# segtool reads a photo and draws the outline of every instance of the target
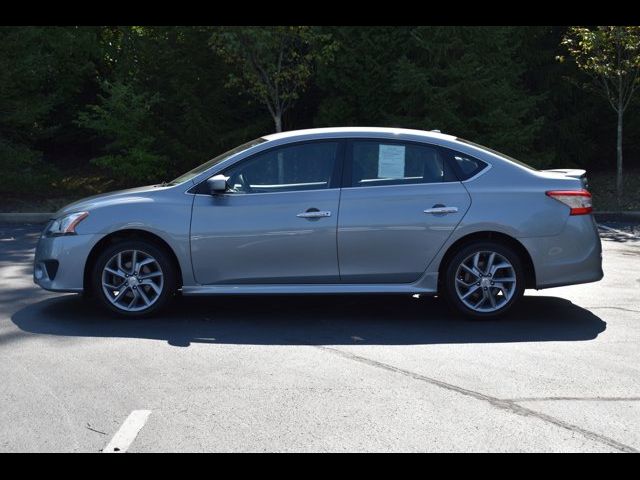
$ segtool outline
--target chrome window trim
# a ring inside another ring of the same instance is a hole
[[[485,160],[480,160],[482,161],[486,164],[485,168],[484,168],[477,173],[471,177],[465,180],[461,181],[461,183],[467,183],[475,180],[479,177],[483,175],[491,169],[493,165]]]
[[[299,190],[293,190],[281,192],[267,192],[245,193],[232,193],[234,192],[216,194],[216,196],[245,196],[249,195],[253,196],[260,195],[266,195],[283,194],[301,192],[308,192],[331,191],[336,191],[341,189],[338,187],[336,188],[319,189]],[[185,194],[197,196],[202,196],[213,197],[215,196],[210,194],[204,193],[189,193],[188,190]]]
[[[413,187],[429,185],[445,185],[455,183],[462,183],[458,180],[453,181],[441,182],[426,182],[406,184],[379,185],[352,186],[347,186],[341,188],[345,189],[379,188],[402,187]]]

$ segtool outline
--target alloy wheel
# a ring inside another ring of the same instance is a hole
[[[485,250],[474,253],[466,257],[458,266],[455,276],[455,290],[460,301],[468,308],[476,312],[487,313],[499,310],[509,303],[516,291],[516,274],[514,266],[502,255],[494,251]]]
[[[159,263],[152,255],[140,250],[125,250],[115,254],[106,262],[101,275],[103,291],[111,304],[120,310],[128,312],[137,312],[147,309],[157,302],[162,292],[164,284],[164,276]]]

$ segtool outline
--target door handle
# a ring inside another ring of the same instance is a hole
[[[301,213],[297,214],[297,217],[302,218],[317,218],[328,217],[332,216],[330,211],[320,211],[316,210],[314,211],[308,211]]]
[[[425,209],[423,213],[430,214],[444,214],[455,213],[459,212],[457,207],[447,207],[443,206],[441,207],[434,207],[429,209]]]

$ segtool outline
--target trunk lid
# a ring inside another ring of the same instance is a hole
[[[580,169],[549,169],[542,171],[548,173],[557,174],[566,177],[575,178],[580,180],[583,186],[583,188],[588,189],[588,182],[586,172],[586,170]]]

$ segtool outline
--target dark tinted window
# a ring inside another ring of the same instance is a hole
[[[425,145],[368,140],[364,141],[355,140],[350,143],[350,186],[355,187],[370,186],[433,183],[456,180],[452,172],[448,172],[443,156],[438,148]]]
[[[323,189],[330,188],[336,162],[338,150],[338,142],[314,142],[273,149],[252,158],[228,169],[223,173],[229,177],[228,182],[236,193],[257,193]]]
[[[456,174],[461,181],[472,177],[484,169],[488,165],[482,161],[463,153],[447,149],[442,149],[448,157],[449,161],[456,170]]]

